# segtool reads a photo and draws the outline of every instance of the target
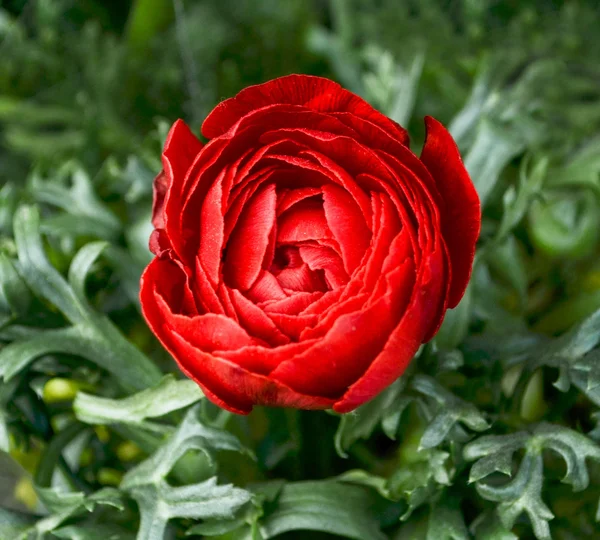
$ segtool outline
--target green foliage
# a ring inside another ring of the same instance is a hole
[[[147,539],[211,537],[219,539],[318,538],[449,540],[571,539],[600,537],[600,237],[600,73],[597,5],[580,2],[333,0],[329,2],[264,0],[85,2],[33,0],[3,3],[0,13],[0,485],[0,539]],[[331,76],[410,129],[417,149],[424,137],[422,116],[432,114],[451,128],[483,202],[483,226],[471,283],[461,304],[449,312],[436,338],[420,350],[406,374],[373,400],[349,415],[258,409],[240,418],[210,405],[194,382],[182,378],[140,317],[139,277],[147,261],[153,179],[160,168],[160,149],[171,121],[183,116],[196,132],[204,116],[218,101],[245,87],[292,71]]]

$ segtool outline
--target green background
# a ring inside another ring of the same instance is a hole
[[[394,0],[144,0],[117,2],[86,0],[3,0],[0,9],[0,538],[144,539],[217,537],[222,539],[325,538],[436,540],[539,538],[576,539],[600,537],[600,258],[600,5],[598,1]],[[482,231],[472,280],[463,302],[448,314],[437,338],[422,348],[404,377],[352,415],[259,408],[246,418],[232,415],[208,403],[194,384],[183,379],[141,319],[138,300],[139,276],[147,261],[152,178],[160,170],[160,150],[171,122],[183,117],[197,134],[203,118],[218,103],[246,86],[289,73],[310,73],[333,78],[409,129],[417,154],[424,136],[423,116],[432,115],[450,127],[483,203]]]

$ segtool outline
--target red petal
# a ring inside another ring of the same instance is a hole
[[[322,202],[315,198],[308,198],[297,203],[291,208],[282,214],[278,220],[278,244],[293,244],[310,240],[316,240],[326,238],[332,238],[332,234],[328,226],[324,211]]]
[[[279,284],[276,277],[269,272],[262,270],[253,286],[248,290],[246,294],[248,298],[256,303],[274,300],[286,299],[288,297]]]
[[[325,336],[317,340],[314,346],[305,352],[283,362],[271,373],[270,377],[286,384],[300,392],[326,396],[339,396],[364,373],[372,361],[379,353],[396,325],[413,289],[413,279],[414,271],[412,261],[407,260],[388,276],[390,282],[387,294],[383,296],[370,308],[340,316],[334,323]]]
[[[336,412],[343,413],[349,412],[371,399],[396,380],[403,373],[422,342],[428,329],[428,323],[432,318],[432,312],[438,308],[432,304],[431,298],[440,298],[442,288],[439,277],[435,277],[431,273],[424,279],[425,283],[417,284],[410,303],[400,323],[391,334],[382,351],[370,365],[364,374],[348,389],[344,395],[333,407]]]
[[[226,282],[241,290],[248,290],[257,279],[262,269],[262,264],[269,241],[269,234],[275,222],[276,197],[275,184],[269,184],[258,192],[246,205],[229,239],[223,270]]]
[[[163,208],[166,194],[175,183],[182,185],[186,174],[203,145],[180,118],[172,126],[167,136],[162,154],[163,170],[156,178],[153,187],[154,193],[153,214],[152,223],[157,228],[164,228]]]
[[[287,189],[278,195],[277,211],[277,215],[280,215],[297,203],[307,198],[313,197],[321,194],[322,192],[321,188],[309,187],[302,187],[304,188],[292,189]]]
[[[153,259],[145,270],[141,279],[141,283],[151,283],[153,288],[171,305],[174,313],[189,315],[198,315],[198,309],[194,296],[190,287],[190,277],[180,262],[167,257]]]
[[[366,118],[382,127],[387,131],[394,132],[399,139],[407,140],[406,131],[397,124],[377,111],[361,98],[344,89],[336,83],[325,78],[303,75],[288,75],[259,85],[248,87],[235,96],[219,104],[209,115],[204,122],[202,128],[203,135],[208,138],[216,137],[224,133],[240,119],[251,111],[274,104],[280,104],[301,105],[316,111],[327,112],[350,112],[360,117]]]
[[[360,263],[371,240],[371,233],[365,222],[365,218],[360,209],[348,192],[337,186],[329,184],[323,186],[323,207],[329,228],[340,247],[345,268],[350,275]]]
[[[266,313],[278,313],[290,315],[297,315],[318,299],[322,297],[324,293],[320,291],[310,293],[308,292],[299,292],[289,297],[279,300],[271,301],[260,305]]]
[[[299,251],[302,258],[308,265],[311,270],[323,269],[327,281],[332,290],[344,285],[348,282],[349,277],[344,268],[343,262],[335,251],[329,247],[321,246],[303,245],[299,247]]]
[[[289,343],[289,338],[280,332],[276,326],[263,310],[246,298],[238,290],[230,290],[230,296],[241,324],[250,334],[266,342],[272,346],[277,346]]]
[[[173,356],[184,373],[201,386],[207,396],[218,405],[235,413],[246,414],[251,411],[253,404],[258,404],[293,407],[307,409],[327,409],[334,403],[330,399],[298,393],[283,384],[247,370],[231,361],[204,351],[199,348],[203,340],[208,340],[209,344],[221,343],[223,338],[218,327],[221,322],[226,325],[235,324],[229,319],[215,315],[203,316],[202,331],[196,330],[191,322],[201,318],[189,319],[174,316],[169,306],[155,291],[155,280],[160,274],[158,266],[164,262],[156,258],[147,268],[142,278],[140,296],[144,315],[151,329],[165,347]],[[279,362],[281,358],[301,350],[311,344],[307,343],[282,346],[272,350],[250,345],[231,352],[234,357],[241,351],[242,358],[255,365]],[[230,335],[231,326],[224,335],[225,343]],[[224,351],[218,354],[227,355]],[[184,329],[178,328],[182,324]]]
[[[480,201],[463,163],[455,142],[445,128],[436,120],[427,116],[425,120],[427,131],[426,141],[420,158],[427,167],[435,180],[443,201],[441,223],[443,235],[449,250],[452,268],[452,283],[448,301],[448,307],[455,307],[463,296],[471,274],[476,242],[479,235],[481,219]]]
[[[317,291],[327,291],[327,285],[323,277],[320,273],[311,271],[307,264],[303,264],[298,267],[290,267],[286,268],[277,274],[277,280],[283,289],[288,289],[292,291],[314,292]]]
[[[199,259],[205,271],[213,286],[217,285],[219,281],[219,277],[224,239],[224,220],[222,211],[223,193],[223,188],[222,183],[226,172],[224,169],[215,182],[210,188],[203,202],[199,218],[200,224],[200,236]]]
[[[216,293],[215,289],[208,279],[205,271],[197,256],[196,261],[194,280],[193,280],[192,284],[196,299],[203,307],[206,312],[210,312],[218,314],[224,314],[225,311],[221,301]]]

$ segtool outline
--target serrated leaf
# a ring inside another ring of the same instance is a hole
[[[596,404],[600,406],[600,371],[597,360],[597,353],[591,350],[600,343],[600,310],[598,310],[580,324],[565,334],[552,341],[539,352],[531,354],[530,364],[534,368],[544,365],[552,366],[559,370],[559,378],[554,382],[554,386],[565,393],[573,384],[583,392]]]
[[[561,455],[567,466],[567,472],[562,481],[573,486],[573,491],[581,491],[589,485],[589,477],[586,465],[586,459],[592,459],[600,461],[600,446],[584,435],[564,427],[542,423],[534,431],[535,436],[531,439],[529,444],[536,444],[543,448],[550,449]]]
[[[36,522],[31,531],[36,533],[39,537],[43,538],[45,534],[54,530],[68,519],[82,513],[94,511],[97,505],[108,505],[120,511],[124,508],[121,495],[118,490],[110,488],[104,488],[95,493],[86,497],[82,492],[66,492],[51,488],[41,488],[37,487],[36,492],[46,507],[52,511],[52,514]],[[28,538],[28,532],[24,532],[22,538]]]
[[[482,496],[490,500],[499,502],[497,509],[502,524],[508,529],[512,528],[517,518],[525,511],[531,521],[535,535],[540,540],[547,540],[551,539],[548,521],[554,518],[553,514],[541,499],[541,493],[543,482],[543,463],[541,455],[526,454],[520,466],[519,471],[513,480],[502,488],[492,488],[486,484],[477,484],[477,490]]]
[[[173,375],[166,375],[157,386],[142,391],[122,399],[110,399],[79,392],[74,400],[73,407],[75,414],[80,421],[91,424],[109,424],[117,422],[126,423],[138,423],[148,418],[159,417],[188,406],[203,398],[203,394],[197,384],[190,380],[176,380]]]
[[[229,519],[209,519],[200,524],[194,526],[186,531],[186,535],[192,535],[215,536],[230,533],[244,527],[247,527],[248,524],[244,516],[239,516]]]
[[[421,449],[434,448],[443,442],[459,421],[475,431],[483,431],[489,428],[489,424],[475,406],[458,398],[443,387],[434,379],[425,375],[419,374],[413,378],[411,386],[420,393],[430,398],[436,403],[434,417],[423,433],[420,444]]]
[[[179,487],[171,487],[163,479],[154,484],[139,485],[130,489],[130,494],[137,502],[140,508],[141,519],[138,537],[150,540],[162,540],[169,520],[178,517],[197,519],[218,518],[228,519],[234,517],[236,510],[251,500],[251,495],[248,491],[229,485],[216,485],[217,478],[213,477],[203,482]]]
[[[468,444],[462,453],[467,461],[479,459],[471,469],[470,481],[475,481],[478,493],[485,498],[499,503],[498,514],[504,526],[509,530],[521,513],[526,512],[531,520],[537,539],[550,539],[548,521],[553,518],[553,514],[541,499],[543,484],[543,466],[542,451],[546,449],[553,450],[563,457],[567,466],[567,472],[562,481],[572,485],[575,492],[585,489],[589,483],[589,476],[585,462],[587,457],[600,461],[600,447],[582,434],[561,426],[542,423],[535,427],[531,434],[521,432],[500,436],[484,436]],[[479,481],[498,470],[502,472],[511,471],[514,452],[524,448],[525,454],[513,479],[502,485],[492,485]]]
[[[260,530],[265,539],[269,539],[288,531],[320,531],[357,540],[384,540],[386,537],[381,531],[372,507],[374,501],[373,494],[363,488],[333,481],[316,481],[285,484],[277,500],[275,508],[260,523]]]
[[[164,480],[173,468],[189,450],[199,450],[211,460],[213,452],[219,450],[228,450],[250,454],[241,444],[235,436],[223,430],[203,425],[198,418],[198,406],[190,409],[173,435],[148,458],[126,473],[120,487],[131,495],[138,503],[141,515],[140,537],[161,540],[170,519],[177,517],[185,517],[198,519],[219,518],[233,518],[240,507],[251,499],[251,492],[229,485],[216,485],[216,477],[196,483],[189,483],[210,471],[197,466],[186,475],[186,481],[190,484],[179,487],[172,487]]]
[[[448,465],[450,454],[439,450],[432,449],[419,451],[420,460],[399,467],[388,479],[386,486],[388,497],[393,500],[405,500],[408,506],[406,510],[401,517],[402,521],[408,519],[414,510],[431,499],[443,487],[451,484],[450,478],[454,472],[452,467]]]
[[[198,420],[198,407],[193,407],[186,414],[184,419],[175,432],[166,443],[147,459],[129,471],[124,477],[121,485],[122,489],[130,489],[142,485],[156,483],[165,478],[177,460],[189,450],[199,450],[207,454],[210,459],[213,451],[222,450],[228,450],[252,455],[239,441],[234,435],[224,430],[204,425]]]

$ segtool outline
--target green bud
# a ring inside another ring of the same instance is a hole
[[[43,389],[43,398],[46,403],[58,403],[73,400],[78,392],[80,388],[79,384],[73,380],[56,377],[47,381]]]
[[[130,441],[124,441],[118,445],[116,450],[116,454],[119,460],[123,462],[130,462],[135,460],[140,456],[142,452],[140,448],[134,442]]]
[[[97,476],[97,480],[99,484],[106,486],[118,486],[121,482],[123,476],[122,472],[115,469],[109,468],[101,468],[98,472]]]

